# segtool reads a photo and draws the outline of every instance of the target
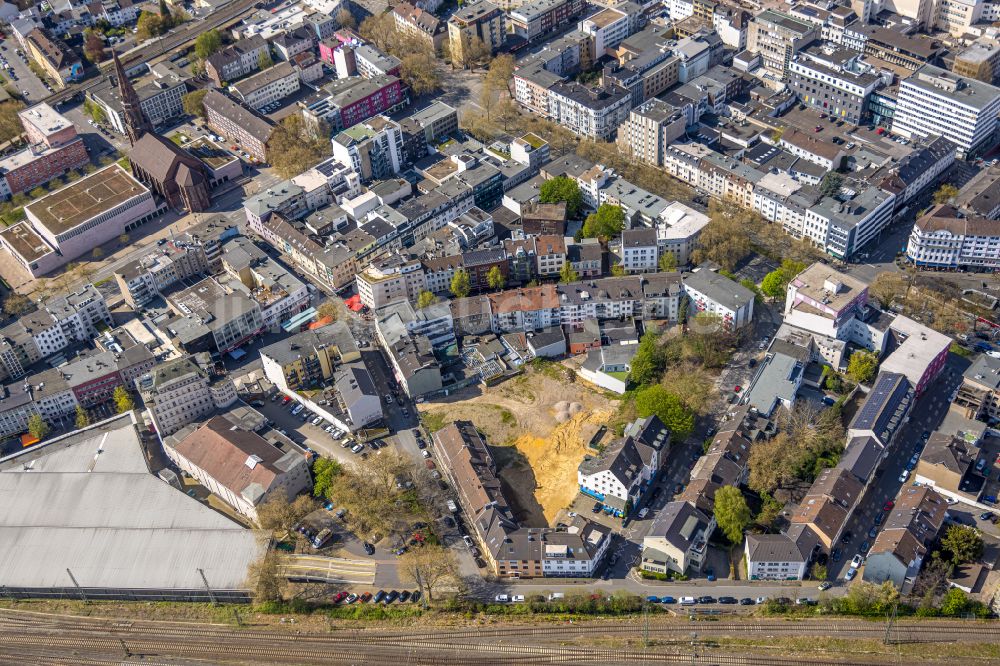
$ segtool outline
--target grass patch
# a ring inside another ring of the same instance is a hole
[[[513,413],[508,410],[504,408],[498,408],[499,410],[501,423],[512,426],[517,424],[516,418]]]
[[[958,355],[965,358],[969,358],[974,356],[974,352],[971,351],[954,342],[952,342],[949,347],[949,351]]]
[[[447,422],[442,414],[425,412],[420,414],[420,420],[424,428],[430,433],[436,432],[446,426]]]
[[[628,380],[629,373],[625,371],[616,371],[612,372],[606,372],[607,375],[614,378],[627,384]]]
[[[99,287],[109,283],[115,278],[111,277],[108,277],[95,282],[94,285],[95,287]]]
[[[129,172],[131,172],[131,164],[129,159],[126,155],[120,159],[116,162],[124,169]]]

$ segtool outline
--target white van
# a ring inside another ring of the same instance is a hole
[[[565,593],[555,592],[548,595],[548,601],[560,600],[565,598]]]
[[[525,601],[525,596],[523,595],[514,595],[511,597],[511,601],[516,603],[520,603]]]
[[[510,598],[505,594],[498,594],[500,595],[496,595],[495,600],[496,602],[505,603],[510,601]]]
[[[679,599],[679,604],[683,606],[690,606],[696,604],[696,598],[689,596],[684,596]]]

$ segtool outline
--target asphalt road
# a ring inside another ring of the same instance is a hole
[[[876,516],[884,512],[883,507],[887,501],[896,497],[904,484],[898,478],[921,442],[922,433],[935,431],[948,411],[951,394],[961,382],[961,374],[968,365],[968,361],[952,353],[938,378],[916,402],[911,409],[908,419],[891,446],[889,455],[876,471],[877,478],[870,487],[847,523],[846,530],[853,534],[850,542],[836,544],[842,554],[838,563],[828,562],[828,575],[831,580],[843,580],[852,559],[863,543],[874,544],[875,537],[869,537],[869,530],[877,526],[876,537],[882,526],[874,525]],[[906,483],[913,484],[912,476]]]

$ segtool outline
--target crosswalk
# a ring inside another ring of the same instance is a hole
[[[280,570],[282,575],[288,578],[305,578],[310,580],[336,583],[373,584],[377,567],[377,563],[365,561],[301,554],[284,555],[280,564]]]

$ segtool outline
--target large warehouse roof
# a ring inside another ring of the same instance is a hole
[[[131,413],[0,460],[0,569],[0,585],[16,588],[58,588],[74,586],[67,569],[82,588],[172,590],[205,589],[199,568],[215,590],[244,590],[247,567],[262,550],[252,533],[154,476],[147,468]]]

